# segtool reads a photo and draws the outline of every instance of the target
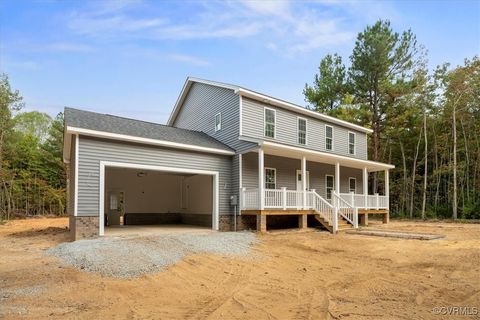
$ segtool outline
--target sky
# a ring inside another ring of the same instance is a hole
[[[76,0],[56,1],[0,0],[0,73],[8,74],[11,85],[23,95],[27,111],[38,110],[54,116],[66,106],[162,123],[166,122],[186,78],[190,76],[235,84],[304,106],[305,102],[302,91],[306,83],[312,83],[321,58],[329,53],[339,53],[347,64],[358,33],[379,19],[390,19],[393,30],[399,32],[410,29],[416,34],[418,42],[428,49],[429,68],[448,62],[455,66],[463,63],[464,59],[480,54],[480,1],[357,1],[353,0],[285,1],[143,1],[139,0],[85,1]]]

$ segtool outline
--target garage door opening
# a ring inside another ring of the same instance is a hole
[[[216,175],[207,173],[166,168],[152,168],[139,165],[135,167],[103,166],[103,207],[103,221],[100,227],[100,234],[118,234],[123,230],[133,230],[138,231],[142,229],[150,232],[170,230],[188,230],[193,228],[217,229],[216,208]]]

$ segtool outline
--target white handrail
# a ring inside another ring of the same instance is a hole
[[[341,216],[343,217],[349,222],[356,228],[358,225],[358,209],[346,201],[338,194],[334,191],[332,191],[333,202],[335,207],[337,207]]]
[[[318,194],[314,191],[310,191],[309,195],[311,196],[310,202],[314,210],[328,222],[332,225],[333,230],[334,234],[338,229],[338,209],[331,204]]]

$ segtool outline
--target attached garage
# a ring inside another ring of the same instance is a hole
[[[66,108],[65,119],[64,160],[68,167],[68,209],[70,216],[70,228],[73,240],[101,236],[109,229],[121,225],[130,226],[151,225],[187,225],[218,230],[230,230],[232,225],[234,209],[230,202],[232,191],[233,150],[204,133],[114,116]]]
[[[105,162],[101,164],[103,173],[104,190],[102,199],[104,211],[102,224],[104,229],[100,234],[108,233],[110,227],[141,225],[169,225],[178,224],[218,229],[218,219],[216,203],[216,191],[218,187],[217,181],[218,177],[217,173],[205,171],[151,166]]]

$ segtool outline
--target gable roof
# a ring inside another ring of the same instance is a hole
[[[310,110],[298,105],[261,93],[236,85],[219,82],[197,78],[192,77],[188,77],[185,82],[181,92],[177,100],[167,123],[168,125],[172,126],[193,83],[201,83],[233,90],[237,95],[247,97],[268,104],[289,110],[334,124],[338,125],[358,131],[366,133],[372,133],[373,130],[362,126],[314,111]]]
[[[71,108],[65,108],[64,116],[66,133],[94,136],[103,138],[158,145],[175,148],[179,148],[199,151],[223,154],[235,154],[232,149],[210,136],[202,132],[178,128],[160,124],[121,117],[107,114],[103,114]]]

